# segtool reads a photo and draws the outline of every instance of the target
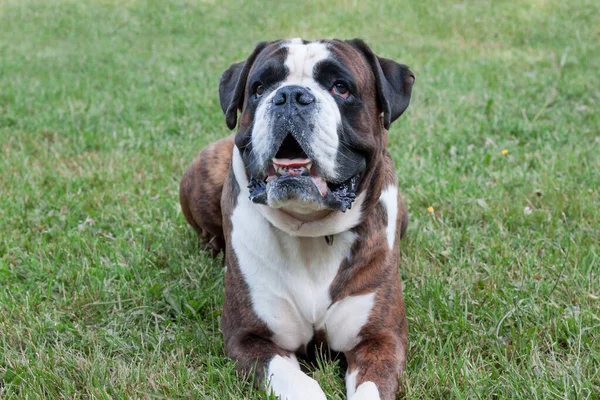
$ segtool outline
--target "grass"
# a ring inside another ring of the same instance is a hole
[[[410,352],[400,398],[447,399],[598,399],[600,395],[600,27],[600,2],[589,0],[418,2],[381,1],[289,2],[229,1],[3,0],[0,9],[0,398],[154,398],[259,399],[265,395],[239,379],[224,352],[218,324],[222,301],[222,272],[219,260],[211,260],[199,246],[179,210],[177,190],[182,171],[204,145],[228,134],[217,100],[219,74],[233,62],[244,59],[259,40],[283,37],[363,37],[379,54],[409,64],[418,76],[410,109],[390,130],[390,145],[411,215],[401,266],[409,323]],[[312,370],[332,400],[345,398],[337,364],[324,363]]]

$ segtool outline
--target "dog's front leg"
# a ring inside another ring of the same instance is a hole
[[[353,349],[345,354],[348,361],[348,367],[346,375],[346,387],[349,400],[391,400],[396,399],[398,388],[398,378],[404,368],[405,348],[399,339],[393,336],[382,335],[382,336],[364,340]]]
[[[252,335],[246,335],[240,340],[230,340],[226,349],[229,356],[237,362],[237,366],[245,375],[254,372],[257,380],[264,385],[268,393],[273,393],[282,400],[326,400],[325,395],[317,382],[301,371],[297,358],[293,353],[280,348],[272,341]]]

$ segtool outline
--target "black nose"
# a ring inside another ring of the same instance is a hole
[[[273,102],[275,106],[294,105],[307,106],[315,102],[315,97],[311,93],[309,89],[301,86],[293,85],[285,86],[278,90],[273,98]]]

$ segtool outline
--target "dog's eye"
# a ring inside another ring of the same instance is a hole
[[[348,86],[343,82],[339,82],[339,81],[335,83],[334,84],[330,91],[332,94],[337,95],[345,99],[350,95],[350,92]]]
[[[258,85],[255,90],[255,93],[257,96],[258,97],[262,96],[263,92],[264,94],[264,89],[263,85]]]

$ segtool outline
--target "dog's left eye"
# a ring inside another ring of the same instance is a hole
[[[350,92],[348,86],[343,82],[339,82],[339,81],[335,83],[334,84],[330,91],[332,94],[337,95],[345,99],[350,95]]]
[[[264,93],[264,89],[263,85],[258,85],[255,90],[255,93],[257,97],[260,97]]]

